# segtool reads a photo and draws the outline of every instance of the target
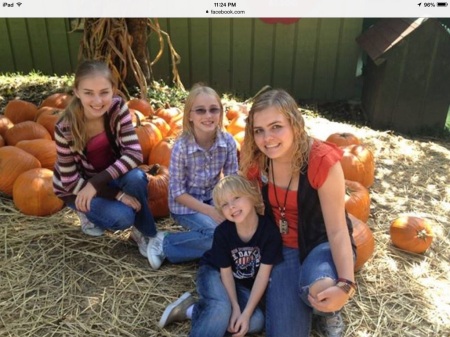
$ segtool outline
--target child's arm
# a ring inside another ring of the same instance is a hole
[[[240,307],[238,302],[234,278],[233,276],[231,267],[227,267],[229,268],[222,268],[220,269],[221,279],[228,294],[232,307],[233,310]]]
[[[262,297],[266,289],[269,279],[273,265],[261,264],[250,294],[250,296],[245,308],[242,313],[239,317],[234,326],[235,333],[231,336],[236,337],[243,337],[248,331],[249,327],[250,319],[255,309]]]

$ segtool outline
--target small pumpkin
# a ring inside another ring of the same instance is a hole
[[[8,196],[12,196],[13,190],[13,185],[17,177],[22,173],[28,170],[35,168],[40,168],[41,164],[37,158],[25,151],[15,146],[4,146],[0,148],[0,191],[8,195]]]
[[[357,137],[353,134],[348,132],[344,132],[340,133],[338,131],[338,133],[334,133],[328,136],[329,137],[325,140],[328,142],[334,143],[338,146],[342,146],[357,145],[361,144],[361,143],[358,137]]]
[[[364,264],[371,258],[375,249],[375,243],[372,231],[366,223],[362,221],[350,214],[349,213],[349,217],[352,222],[353,228],[353,232],[352,236],[356,246],[356,259],[354,267],[355,272],[361,269]]]
[[[346,191],[345,200],[345,207],[346,211],[362,221],[367,223],[370,213],[370,195],[368,189],[358,182],[355,181],[345,180]]]
[[[239,115],[232,120],[230,122],[228,126],[227,127],[227,131],[233,135],[233,136],[240,132],[245,130],[247,116],[242,114],[240,115]]]
[[[63,110],[59,108],[47,106],[44,106],[39,109],[37,114],[36,121],[39,125],[40,124],[45,127],[51,136],[54,141],[54,131],[56,123],[61,116],[64,110]]]
[[[129,109],[134,109],[139,111],[146,117],[150,117],[154,115],[154,110],[152,106],[147,100],[138,98],[134,98],[130,100],[127,103]]]
[[[33,168],[35,169],[28,170],[20,174],[15,181],[13,187],[13,200],[14,204],[23,214],[35,216],[46,216],[57,212],[63,208],[64,202],[54,194],[53,187],[53,173],[51,170],[44,168]]]
[[[51,107],[59,109],[64,109],[68,106],[73,96],[67,93],[54,93],[44,99],[40,105],[40,109],[42,107]]]
[[[169,215],[168,199],[169,187],[169,172],[167,167],[157,164],[152,165],[142,165],[138,166],[146,173],[148,179],[148,183],[147,187],[148,191],[148,205],[152,213],[155,218],[166,217]]]
[[[170,125],[172,125],[172,123],[176,123],[179,120],[183,118],[183,113],[179,108],[173,107],[161,107],[155,111],[155,115],[162,118]]]
[[[343,149],[343,156],[341,160],[341,163],[344,174],[345,179],[361,183],[364,187],[368,188],[373,185],[374,181],[374,174],[375,168],[374,157],[372,153],[368,148],[363,145],[351,145],[340,148]]]
[[[414,216],[401,216],[392,221],[390,228],[390,235],[393,245],[403,250],[414,253],[424,253],[431,245],[433,238],[433,234],[431,226],[428,220]]]
[[[12,100],[8,102],[5,108],[4,112],[4,116],[8,117],[13,124],[15,124],[26,121],[34,121],[38,109],[36,105],[30,102],[25,101],[20,99],[15,99],[17,100]]]
[[[138,137],[139,142],[141,146],[143,157],[143,163],[147,163],[150,153],[152,149],[156,144],[162,140],[162,135],[160,131],[157,126],[149,122],[145,121],[140,124],[141,125],[136,126],[135,130]]]

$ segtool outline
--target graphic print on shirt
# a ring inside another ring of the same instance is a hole
[[[259,247],[239,247],[232,250],[231,253],[235,266],[234,277],[238,279],[244,279],[255,278],[257,272],[260,265],[261,259],[261,253]]]

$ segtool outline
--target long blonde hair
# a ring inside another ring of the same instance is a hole
[[[294,151],[292,159],[292,172],[298,174],[303,168],[308,159],[310,147],[310,138],[306,132],[304,120],[296,102],[287,92],[281,89],[272,89],[261,94],[256,97],[252,106],[249,112],[245,129],[245,137],[240,155],[240,160],[241,172],[246,176],[256,165],[260,170],[267,171],[268,159],[259,149],[255,143],[254,132],[254,115],[261,111],[273,106],[286,117],[294,132]]]
[[[81,152],[84,148],[88,140],[84,113],[84,109],[79,98],[75,94],[69,104],[66,108],[61,117],[61,119],[65,119],[71,126],[70,130],[72,134],[73,144],[74,149]],[[108,67],[107,64],[101,61],[93,60],[88,60],[81,63],[76,70],[73,88],[77,90],[80,83],[84,78],[97,74],[102,76],[111,82],[114,93],[117,88],[117,81],[113,76],[111,71]]]
[[[195,99],[201,94],[206,94],[214,97],[217,101],[220,107],[219,125],[218,126],[219,130],[224,130],[223,121],[224,111],[222,103],[220,97],[217,92],[213,89],[201,83],[196,83],[191,89],[186,99],[184,107],[183,124],[183,132],[181,136],[195,136],[193,124],[190,120],[190,113],[193,107]]]
[[[230,193],[229,194],[242,197],[243,196],[249,197],[253,202],[255,209],[257,213],[263,215],[264,213],[264,205],[261,193],[257,184],[239,175],[228,175],[230,176],[223,177],[214,188],[212,194],[215,207],[222,215],[222,205],[226,194]]]

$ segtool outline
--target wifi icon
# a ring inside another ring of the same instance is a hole
[[[23,4],[21,2],[18,2],[16,3],[19,7]]]

